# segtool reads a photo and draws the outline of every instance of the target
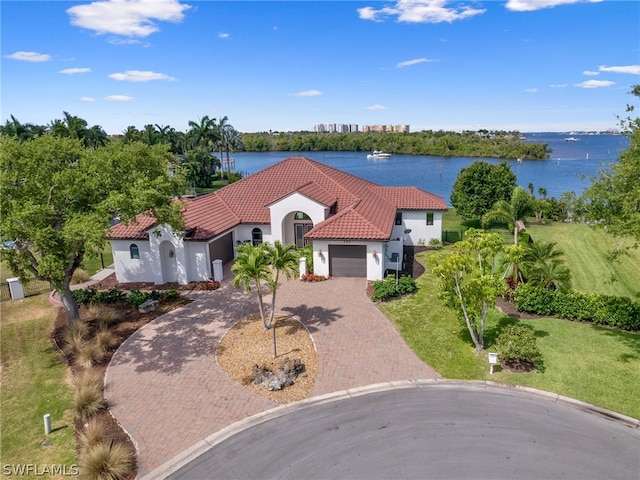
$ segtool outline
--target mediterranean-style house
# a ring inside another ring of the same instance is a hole
[[[186,227],[184,232],[175,232],[167,225],[156,225],[151,217],[139,214],[134,224],[119,223],[111,228],[109,237],[113,254],[116,277],[119,282],[187,283],[215,278],[222,270],[221,265],[234,260],[236,245],[247,242],[256,244],[279,241],[284,244],[313,245],[313,272],[318,275],[360,277],[370,280],[382,279],[387,271],[401,269],[404,245],[426,244],[432,239],[441,239],[443,211],[448,210],[445,201],[440,197],[414,187],[396,187],[382,186],[304,157],[290,157],[215,192],[193,199],[186,199],[183,212]]]

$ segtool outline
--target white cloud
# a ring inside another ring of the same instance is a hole
[[[376,9],[372,7],[365,7],[357,10],[360,18],[364,20],[378,21],[382,21],[388,17],[397,17],[398,22],[417,23],[430,23],[453,22],[485,13],[486,9],[475,9],[468,6],[447,7],[448,0],[398,0],[393,6]]]
[[[296,93],[292,94],[293,96],[302,97],[308,97],[319,96],[323,94],[324,93],[318,90],[306,90],[308,91],[303,91]]]
[[[71,75],[76,74],[81,74],[90,72],[92,70],[89,68],[67,68],[69,69],[65,69],[58,71],[58,73],[63,74]]]
[[[432,62],[435,60],[424,58],[416,58],[418,59],[414,59],[400,62],[396,64],[396,68],[403,68],[414,65],[427,62]]]
[[[122,102],[129,101],[133,100],[133,97],[125,95],[110,95],[105,97],[104,98],[105,101],[109,101]]]
[[[627,66],[614,66],[610,67],[604,66],[599,66],[599,71],[604,72],[608,72],[628,74],[640,75],[640,65],[629,65]]]
[[[386,108],[385,106],[377,104],[372,105],[365,108],[368,110],[385,110]]]
[[[585,70],[584,72],[583,70],[583,75],[588,76],[595,76],[599,75],[599,72],[595,71]]]
[[[72,25],[91,30],[99,34],[109,33],[124,36],[145,37],[160,30],[154,22],[163,21],[178,23],[184,19],[184,11],[192,7],[175,0],[103,0],[81,5],[73,6],[66,10],[71,19]]]
[[[551,8],[562,5],[581,3],[598,3],[603,0],[508,0],[505,6],[508,10],[521,12],[538,10],[546,8]]]
[[[612,81],[600,80],[590,80],[583,82],[574,85],[578,87],[590,89],[607,87],[611,86],[615,84],[616,83]]]
[[[230,38],[230,34],[225,32],[221,32],[218,34],[218,38],[225,39]]]
[[[109,74],[108,78],[119,81],[126,81],[139,83],[140,82],[145,82],[159,80],[173,81],[176,79],[165,74],[149,71],[129,70],[122,73],[117,73]]]
[[[523,90],[527,93],[537,93],[539,89],[537,88],[527,88]]]
[[[92,97],[88,97],[84,96],[80,98],[81,103],[82,102],[88,103],[95,102],[96,100],[96,99]]]
[[[5,59],[6,58],[22,61],[35,62],[45,62],[51,60],[50,55],[38,53],[36,52],[18,51],[9,55],[5,55]]]
[[[550,88],[564,88],[568,87],[568,84],[566,83],[562,84],[554,84],[550,85]]]

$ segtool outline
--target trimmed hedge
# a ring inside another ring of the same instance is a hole
[[[71,290],[74,298],[79,306],[91,304],[111,304],[125,301],[135,306],[140,305],[149,299],[157,299],[163,302],[173,301],[179,297],[179,290],[166,290],[161,292],[156,290],[149,292],[143,292],[139,290],[132,290],[129,294],[119,289],[112,289],[104,291],[99,291],[92,287],[85,289]]]
[[[378,280],[373,283],[373,290],[372,301],[384,301],[407,294],[415,292],[418,289],[415,281],[411,276],[401,276],[396,283],[396,279],[393,275],[389,275],[383,280]]]
[[[520,284],[515,291],[514,300],[516,307],[519,311],[580,321],[588,321],[629,331],[640,331],[640,303],[626,297],[613,296],[596,293],[589,294],[572,291],[565,293],[554,290],[546,290],[526,284]]]

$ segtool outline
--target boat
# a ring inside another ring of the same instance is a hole
[[[576,142],[579,140],[575,137],[568,137],[564,139],[565,141],[570,142]]]
[[[382,152],[384,151],[375,150],[371,153],[373,154],[368,154],[367,157],[369,159],[387,159],[391,157],[391,154],[387,153]]]

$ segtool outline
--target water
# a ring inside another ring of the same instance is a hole
[[[254,173],[290,156],[303,156],[342,170],[381,185],[392,186],[414,186],[443,197],[449,205],[452,186],[461,169],[480,159],[494,164],[504,160],[489,158],[449,157],[402,155],[396,155],[384,160],[368,160],[366,152],[268,152],[264,153],[234,153],[236,171],[248,174]],[[546,188],[548,196],[559,198],[563,192],[572,191],[579,196],[590,183],[588,178],[596,174],[598,169],[616,160],[628,144],[628,138],[620,135],[585,135],[550,133],[532,133],[527,135],[527,142],[546,143],[554,150],[549,160],[525,160],[520,163],[515,160],[506,160],[517,177],[518,184],[528,190],[529,183],[533,183],[535,192],[541,187]],[[576,142],[564,141],[569,136],[577,138]]]

